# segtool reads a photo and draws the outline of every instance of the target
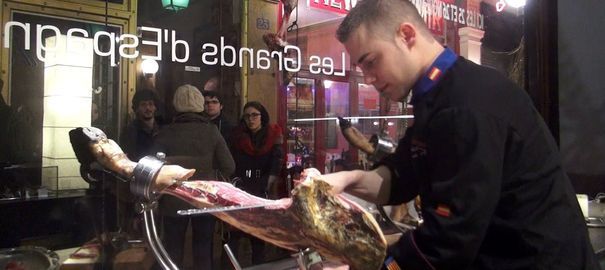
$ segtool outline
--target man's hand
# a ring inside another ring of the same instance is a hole
[[[344,171],[335,173],[322,175],[317,169],[313,168],[308,168],[303,171],[301,175],[301,181],[304,181],[308,177],[321,180],[326,182],[332,186],[332,193],[337,194],[342,193],[348,186],[351,182],[351,172]]]
[[[335,194],[346,192],[370,202],[377,204],[383,204],[387,202],[389,198],[391,183],[390,185],[391,178],[389,170],[385,166],[381,166],[376,169],[371,171],[353,170],[355,171],[342,171],[330,174],[321,175],[316,169],[307,169],[301,174],[302,180],[308,176],[324,181],[333,186],[331,191]]]
[[[314,168],[307,168],[301,173],[300,177],[300,181],[304,181],[307,177],[317,177],[321,175],[321,173],[318,169]]]

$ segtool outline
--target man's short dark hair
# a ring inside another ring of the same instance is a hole
[[[414,24],[419,28],[422,34],[431,34],[426,26],[416,7],[408,0],[363,0],[358,3],[348,14],[342,22],[336,32],[337,39],[342,43],[346,42],[352,33],[357,30],[360,26],[364,25],[369,33],[373,33],[378,36],[390,35],[389,30],[396,31],[400,23],[404,21]]]
[[[135,112],[140,102],[145,101],[149,101],[149,100],[153,101],[156,106],[157,106],[159,100],[156,94],[153,90],[149,89],[141,89],[136,91],[133,97],[132,102],[132,108]]]
[[[203,93],[204,98],[215,98],[220,102],[218,103],[223,104],[222,96],[219,91],[214,91],[202,90],[202,95]]]

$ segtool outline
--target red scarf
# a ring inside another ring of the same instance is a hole
[[[258,149],[254,147],[248,130],[244,125],[240,125],[233,131],[234,141],[234,146],[238,149],[249,155],[256,156],[265,154],[269,152],[275,144],[281,144],[283,139],[281,128],[278,125],[270,124],[267,127],[267,133],[264,139],[262,146]]]

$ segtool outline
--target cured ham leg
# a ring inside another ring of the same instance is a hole
[[[330,192],[331,186],[323,181],[313,179],[319,172],[309,174],[308,180],[301,183],[292,191],[292,197],[278,200],[267,200],[253,196],[225,182],[207,181],[198,181],[184,182],[179,185],[173,185],[175,180],[186,180],[196,171],[173,165],[164,165],[159,171],[154,183],[156,189],[184,200],[197,207],[236,206],[247,206],[263,204],[270,204],[263,208],[225,212],[212,213],[224,221],[241,230],[278,246],[295,251],[312,247],[325,257],[347,264],[353,269],[380,269],[386,253],[386,240],[377,223],[372,216],[355,203],[339,195],[334,195]],[[80,128],[70,131],[70,139],[78,160],[85,167],[96,161],[106,168],[130,179],[133,175],[136,163],[130,161],[115,142],[107,138],[101,130],[94,128]]]
[[[278,26],[277,33],[268,33],[263,35],[263,40],[271,52],[274,51],[283,52],[285,47],[289,44],[286,42],[287,26],[289,22],[291,13],[297,6],[299,0],[279,0],[282,2],[283,10],[283,18],[282,23]],[[294,75],[284,69],[282,72],[282,81],[283,85],[288,85]],[[284,62],[281,64],[285,65],[286,63],[283,58],[289,57],[289,55],[284,55],[281,60],[279,58],[278,61]]]
[[[326,258],[347,264],[353,269],[380,269],[386,253],[386,241],[377,223],[372,216],[357,204],[339,195],[332,195],[330,191],[331,186],[324,181],[310,179],[298,185],[292,192],[292,197],[278,200],[268,200],[253,196],[239,189],[228,183],[212,181],[192,181],[184,182],[180,185],[167,188],[162,192],[180,198],[199,208],[221,206],[239,206],[269,204],[267,207],[242,210],[212,213],[217,217],[239,229],[272,244],[295,251],[307,248],[313,248]]]
[[[268,33],[263,35],[263,39],[266,44],[271,51],[283,51],[283,48],[287,45],[286,38],[287,31],[287,27],[286,27],[289,22],[291,13],[297,6],[298,0],[279,0],[282,2],[283,10],[283,18],[282,23],[278,26],[277,33]]]
[[[282,2],[283,6],[283,16],[282,23],[279,27],[277,33],[280,38],[285,39],[287,31],[287,27],[286,26],[289,22],[292,11],[297,7],[298,1],[299,0],[279,0]]]
[[[108,139],[105,133],[100,129],[93,127],[84,127],[71,130],[69,133],[72,146],[79,162],[84,166],[88,167],[91,163],[96,161],[105,168],[118,174],[127,179],[132,179],[137,163],[130,160],[115,141]],[[176,181],[183,181],[188,179],[195,173],[195,169],[186,169],[176,165],[165,165],[160,170],[153,184],[156,190],[160,190],[171,185]]]
[[[339,123],[340,128],[343,135],[348,142],[352,145],[358,148],[364,152],[369,155],[373,155],[375,151],[374,146],[370,142],[363,134],[361,131],[352,126],[351,122],[341,117],[338,117]]]
[[[282,23],[278,26],[277,33],[270,33],[263,35],[264,42],[266,43],[269,49],[273,51],[276,50],[282,51],[280,50],[287,45],[286,41],[285,43],[287,31],[287,25],[289,22],[292,11],[297,7],[298,1],[296,0],[279,0],[282,2],[283,10],[283,14]]]
[[[131,178],[135,167],[137,163],[131,161],[127,158],[126,154],[122,152],[121,148],[111,139],[103,138],[91,143],[90,147],[93,154],[101,165],[127,178]],[[177,181],[183,181],[188,179],[195,173],[195,169],[186,169],[176,165],[165,165],[159,171],[154,183],[157,191],[174,184],[175,179]]]
[[[278,34],[271,33],[263,34],[263,39],[269,50],[273,52],[273,51],[284,52],[285,47],[289,44],[283,40]],[[291,81],[294,75],[293,73],[288,71],[285,68],[281,70],[282,74],[282,84],[287,85]],[[277,59],[278,61],[282,61],[282,65],[286,65],[285,58],[290,57],[290,53],[289,52],[285,54],[280,58],[278,56]]]

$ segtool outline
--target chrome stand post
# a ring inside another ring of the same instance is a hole
[[[145,227],[146,239],[156,259],[164,270],[177,270],[179,269],[173,262],[164,248],[158,235],[155,223],[155,210],[159,196],[156,192],[153,192],[152,185],[164,162],[151,156],[146,156],[140,160],[134,170],[134,178],[130,184],[130,191],[142,200],[141,204]]]
[[[234,267],[235,270],[242,270],[242,269],[239,263],[235,257],[233,253],[228,244],[224,244],[223,246],[229,259]]]

